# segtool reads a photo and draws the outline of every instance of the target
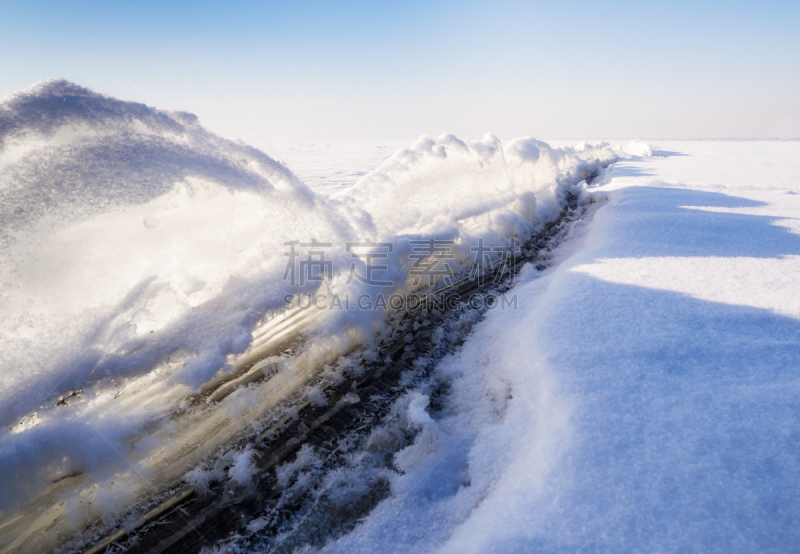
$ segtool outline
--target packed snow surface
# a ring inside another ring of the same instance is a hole
[[[558,215],[566,191],[580,192],[590,180],[627,153],[604,144],[556,148],[528,137],[502,144],[494,135],[466,142],[451,135],[426,136],[393,154],[375,153],[377,167],[349,186],[351,172],[319,193],[307,186],[284,165],[253,147],[219,138],[205,130],[193,115],[117,100],[61,80],[51,80],[6,97],[0,104],[0,332],[3,336],[0,371],[0,511],[15,515],[3,532],[15,534],[33,517],[18,510],[39,514],[27,532],[40,537],[67,513],[76,527],[84,517],[112,515],[176,479],[279,401],[276,382],[290,392],[330,361],[358,346],[366,348],[384,323],[381,310],[313,311],[280,324],[265,318],[284,309],[288,295],[313,292],[321,283],[287,281],[289,242],[326,242],[325,257],[332,265],[324,291],[357,296],[367,285],[347,278],[354,263],[363,272],[365,260],[346,251],[345,243],[373,239],[397,244],[390,262],[399,264],[389,291],[419,286],[408,281],[408,240],[435,237],[454,241],[452,266],[456,272],[471,264],[470,246],[480,237],[490,246],[531,234]],[[291,337],[300,333],[307,339],[290,355],[270,358],[253,368],[271,377],[266,385],[249,387],[197,406],[191,397],[276,336]],[[246,479],[251,455],[245,449],[236,456],[230,475],[237,483]]]
[[[389,496],[351,533],[325,546],[324,552],[579,552],[788,552],[800,545],[800,306],[797,287],[800,266],[800,143],[676,143],[655,144],[654,157],[637,157],[614,164],[602,185],[589,189],[600,205],[588,226],[576,226],[557,254],[560,264],[537,279],[534,271],[524,271],[517,288],[519,311],[489,312],[460,350],[440,363],[433,380],[450,386],[444,409],[425,418],[425,388],[409,394],[408,416],[430,428],[399,455]]]

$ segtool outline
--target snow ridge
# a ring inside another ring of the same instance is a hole
[[[473,261],[470,246],[480,237],[490,246],[529,236],[558,215],[566,192],[579,193],[589,180],[625,153],[606,144],[556,149],[529,137],[503,144],[493,135],[467,142],[450,135],[426,136],[397,153],[350,188],[327,199],[308,188],[285,167],[257,149],[218,137],[204,129],[193,115],[118,100],[62,80],[50,80],[6,97],[0,105],[0,331],[5,339],[0,358],[0,510],[23,505],[54,483],[77,482],[76,490],[99,498],[92,507],[75,500],[72,518],[90,517],[104,499],[119,511],[146,492],[133,474],[165,470],[158,456],[185,456],[168,470],[184,475],[198,460],[180,449],[184,442],[228,439],[214,434],[219,429],[236,429],[265,414],[276,401],[265,388],[249,387],[202,411],[194,420],[190,397],[213,379],[224,376],[253,343],[255,331],[267,315],[284,309],[286,295],[316,290],[318,282],[290,288],[285,279],[287,241],[318,239],[332,244],[327,254],[334,269],[329,291],[355,296],[366,289],[360,282],[346,282],[353,259],[344,243],[367,239],[395,242],[397,248],[389,262],[398,265],[392,290],[408,291],[408,239],[434,237],[454,240],[454,270],[461,271]],[[299,322],[296,330],[311,338],[287,359],[273,379],[295,387],[315,371],[358,346],[367,347],[384,324],[382,311],[329,312]],[[245,480],[248,466],[244,452],[231,477]]]

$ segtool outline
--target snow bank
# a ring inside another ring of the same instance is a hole
[[[616,160],[617,156],[608,145],[587,146],[582,150],[567,148],[554,149],[544,143],[531,138],[514,139],[504,148],[498,139],[489,133],[482,140],[464,141],[446,133],[440,137],[422,136],[410,148],[400,150],[374,171],[363,178],[351,188],[334,196],[362,218],[362,226],[381,238],[403,235],[448,235],[505,237],[529,234],[533,226],[556,215],[562,209],[551,200]]]
[[[451,135],[424,138],[396,154],[353,186],[327,199],[309,189],[286,168],[255,148],[219,138],[205,130],[190,113],[165,111],[104,96],[62,80],[52,80],[6,97],[0,105],[0,332],[5,337],[0,359],[0,510],[19,504],[48,484],[71,475],[127,491],[126,499],[146,490],[131,474],[163,471],[162,459],[180,455],[187,465],[196,459],[180,446],[195,441],[212,450],[248,421],[263,416],[277,401],[279,391],[295,390],[310,373],[358,345],[367,346],[384,319],[381,311],[321,311],[292,320],[286,327],[313,339],[287,359],[266,386],[241,387],[216,407],[194,410],[188,396],[224,373],[265,336],[289,332],[264,320],[264,315],[283,308],[288,295],[315,292],[320,282],[292,283],[286,280],[288,241],[326,241],[325,258],[331,262],[331,277],[321,290],[355,297],[368,286],[348,278],[353,262],[363,271],[365,261],[346,252],[345,243],[367,239],[396,243],[390,263],[398,265],[387,291],[410,289],[408,239],[433,237],[455,241],[454,271],[471,265],[470,246],[480,237],[488,246],[506,244],[510,236],[524,238],[558,214],[567,191],[577,191],[618,157],[608,145],[556,148],[530,138],[516,139],[504,147],[496,137],[464,142]],[[170,470],[183,475],[189,468],[176,463]],[[246,471],[236,469],[234,479],[245,479]],[[122,470],[130,474],[123,484],[118,475]]]
[[[530,137],[514,139],[504,147],[495,136],[488,134],[481,140],[463,141],[449,133],[438,137],[422,136],[409,148],[400,150],[352,187],[332,196],[350,216],[354,226],[382,240],[439,238],[454,241],[452,266],[459,269],[471,263],[474,255],[469,249],[483,239],[487,245],[507,244],[509,236],[523,240],[557,217],[563,208],[566,193],[579,191],[578,185],[597,176],[603,169],[618,159],[617,153],[606,143],[593,146],[554,148]],[[402,266],[406,251],[399,251],[394,262]]]
[[[1,504],[5,506],[41,480],[121,462],[114,450],[129,451],[123,439],[176,408],[188,393],[229,364],[228,355],[244,351],[252,341],[251,329],[264,312],[284,305],[285,241],[319,239],[341,243],[354,237],[353,229],[332,209],[285,168],[256,149],[216,137],[204,130],[190,114],[163,111],[107,97],[64,81],[47,81],[6,99],[0,109],[0,280],[3,284],[0,323],[4,344],[0,357],[0,417],[5,429],[0,448]],[[155,390],[136,403],[113,399],[141,374]],[[94,425],[102,434],[77,438]],[[81,391],[64,403],[57,400],[71,391]],[[339,250],[338,266],[344,265],[344,247]]]
[[[226,350],[236,349],[236,341],[247,340],[253,310],[281,305],[281,289],[268,283],[279,282],[285,260],[282,255],[283,241],[318,235],[340,240],[351,235],[351,229],[285,168],[255,149],[217,138],[200,127],[192,115],[154,110],[143,105],[111,99],[63,81],[48,81],[11,97],[0,108],[0,171],[3,201],[0,207],[0,239],[2,243],[3,333],[17,348],[4,350],[4,364],[30,365],[30,371],[4,371],[0,415],[4,421],[14,416],[6,411],[9,402],[24,399],[20,387],[60,384],[58,390],[80,386],[90,373],[116,376],[155,365],[163,355],[181,349],[198,354],[183,372],[188,383],[198,385],[221,366]],[[221,317],[218,307],[203,309],[205,303],[222,297],[247,298],[251,303]],[[207,333],[231,335],[228,345],[200,346],[210,341]],[[127,360],[101,358],[127,351]],[[60,367],[52,366],[53,358],[77,356],[82,359],[58,360]],[[74,366],[65,382],[64,361]],[[266,291],[243,290],[257,283]],[[178,337],[165,328],[182,328]],[[184,320],[193,311],[192,322]]]

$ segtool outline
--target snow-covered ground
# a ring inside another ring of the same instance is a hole
[[[145,498],[164,491],[213,455],[234,461],[217,479],[247,481],[248,449],[233,458],[231,442],[258,427],[289,394],[313,395],[302,387],[338,359],[377,358],[370,344],[386,330],[383,310],[292,312],[285,320],[267,317],[284,309],[287,294],[312,293],[320,283],[287,283],[287,241],[327,241],[332,270],[326,292],[353,296],[375,290],[347,277],[352,263],[363,275],[368,258],[347,253],[344,244],[369,238],[398,246],[386,260],[396,266],[385,292],[413,292],[409,240],[450,239],[454,272],[469,270],[476,241],[498,246],[536,233],[558,216],[568,192],[580,195],[590,212],[571,229],[547,272],[524,269],[515,286],[518,310],[488,311],[461,349],[441,360],[430,380],[400,399],[393,412],[416,434],[416,442],[395,456],[389,495],[351,532],[324,546],[327,551],[788,551],[800,542],[800,480],[797,370],[800,366],[800,142],[682,142],[653,144],[552,146],[530,138],[463,141],[451,135],[426,136],[396,151],[393,143],[301,145],[283,165],[257,149],[218,138],[201,127],[194,116],[115,100],[62,81],[50,81],[6,98],[0,106],[0,333],[0,546],[14,552],[50,547],[92,519],[112,520]],[[428,407],[433,389],[445,391],[439,411]],[[240,368],[262,380],[232,381]],[[282,156],[294,146],[278,145]]]
[[[450,384],[444,410],[428,415],[427,384],[404,400],[410,424],[419,430],[417,442],[399,454],[389,496],[353,532],[324,547],[326,552],[417,551],[456,552],[790,552],[800,543],[800,216],[800,142],[676,142],[654,144],[655,156],[619,161],[590,193],[604,199],[590,223],[576,227],[558,254],[562,262],[543,276],[518,284],[519,312],[488,312],[460,351],[441,362],[432,381]]]

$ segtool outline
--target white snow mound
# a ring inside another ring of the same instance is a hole
[[[635,139],[629,143],[627,147],[624,148],[625,154],[626,152],[629,156],[642,157],[649,157],[653,156],[652,146],[647,142],[641,139]]]
[[[354,259],[344,244],[368,238],[396,243],[391,263],[399,264],[393,289],[406,289],[408,238],[454,239],[455,271],[471,263],[470,247],[480,237],[487,246],[506,244],[510,236],[523,239],[559,214],[567,191],[578,192],[618,156],[607,144],[557,149],[528,137],[503,144],[491,134],[478,141],[463,141],[451,135],[423,137],[329,200],[311,190],[281,164],[255,148],[220,138],[204,129],[191,113],[159,110],[139,103],[118,100],[62,80],[49,80],[3,98],[0,108],[0,331],[4,339],[0,365],[0,511],[15,506],[65,475],[87,475],[125,489],[113,471],[131,471],[120,451],[137,461],[137,471],[147,471],[159,448],[183,444],[169,437],[169,415],[186,408],[186,396],[230,367],[231,360],[252,346],[255,326],[268,311],[282,309],[287,294],[314,291],[319,282],[294,287],[286,281],[287,242],[318,240],[332,244],[324,250],[334,269],[329,291],[356,293],[365,289],[359,282],[346,282]],[[332,312],[318,316],[304,359],[331,357],[371,338],[383,319],[382,312]],[[231,395],[226,417],[239,423],[267,408],[262,394],[250,388]],[[243,460],[234,478],[245,479],[247,466]]]

